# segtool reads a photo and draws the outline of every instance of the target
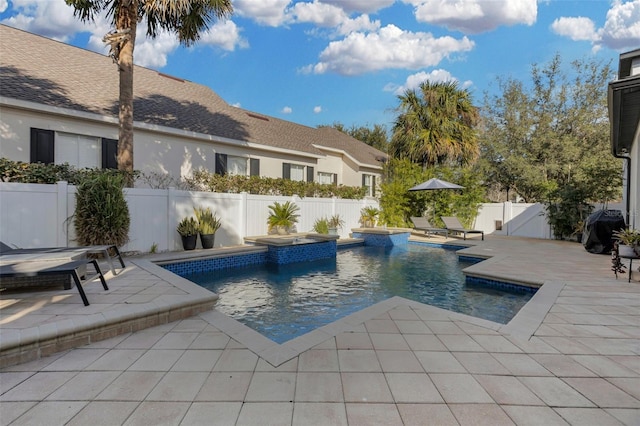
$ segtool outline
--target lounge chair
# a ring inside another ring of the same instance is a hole
[[[49,254],[54,253],[61,253],[75,251],[83,251],[88,254],[102,254],[108,263],[114,276],[117,274],[111,254],[112,249],[120,264],[123,271],[125,268],[125,264],[121,255],[116,245],[98,245],[90,246],[68,247],[33,248],[27,249],[17,248],[13,248],[0,241],[0,255],[12,255],[45,253]],[[38,261],[37,256],[34,260]]]
[[[423,217],[410,217],[412,222],[415,230],[424,231],[427,236],[433,233],[438,234],[444,234],[446,239],[448,236],[448,230],[445,228],[441,228],[433,227],[429,222],[427,218]]]
[[[0,278],[21,278],[25,277],[62,276],[70,276],[73,280],[80,294],[82,300],[85,306],[90,304],[82,286],[82,281],[86,283],[92,281],[96,278],[100,279],[104,290],[109,290],[97,260],[93,259],[82,259],[84,260],[64,261],[31,261],[0,265]],[[85,276],[84,280],[81,280],[81,274],[80,269],[86,269],[87,264],[92,264],[95,269],[95,274],[91,276]],[[70,281],[67,281],[64,286],[65,289],[71,289]]]
[[[466,240],[467,234],[481,234],[483,241],[484,239],[484,231],[481,230],[469,229],[464,228],[464,227],[456,217],[441,217],[441,218],[449,232],[459,233],[463,234],[463,239]]]

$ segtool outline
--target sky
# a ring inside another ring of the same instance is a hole
[[[484,93],[498,94],[497,78],[512,78],[530,83],[531,66],[547,64],[557,53],[567,68],[576,59],[601,61],[616,70],[620,53],[640,48],[640,0],[627,1],[585,0],[325,0],[303,1],[277,0],[231,0],[235,11],[229,19],[214,21],[193,47],[183,47],[171,33],[161,33],[154,40],[145,36],[146,23],[139,24],[134,56],[135,64],[207,86],[232,105],[312,127],[340,123],[348,127],[382,125],[390,129],[397,114],[398,96],[408,89],[415,89],[423,81],[456,81],[460,87],[469,90],[476,105],[481,105]],[[73,9],[62,0],[0,0],[0,23],[104,54],[109,53],[101,39],[111,28],[107,16],[98,16],[93,23],[84,23],[73,16]]]

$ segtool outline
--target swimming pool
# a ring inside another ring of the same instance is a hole
[[[182,274],[185,278],[219,294],[217,309],[278,343],[282,343],[393,296],[398,296],[450,310],[506,324],[533,295],[533,291],[502,291],[465,282],[462,270],[472,263],[459,261],[455,251],[415,244],[407,244],[393,247],[380,247],[362,246],[339,250],[335,259],[327,259],[284,265],[254,265],[194,274]]]

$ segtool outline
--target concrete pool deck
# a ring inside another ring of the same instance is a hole
[[[418,424],[573,424],[577,425],[640,424],[640,273],[635,272],[630,283],[610,272],[610,256],[589,254],[579,243],[487,236],[484,242],[471,240],[461,254],[490,258],[469,268],[469,274],[506,281],[545,285],[508,325],[501,325],[395,297],[323,328],[284,345],[274,344],[211,308],[215,296],[151,263],[148,258],[127,258],[128,269],[115,277],[108,274],[109,292],[94,284],[86,288],[91,305],[84,308],[76,290],[0,294],[0,351],[20,348],[40,339],[49,339],[42,358],[0,369],[0,424],[120,424],[327,425]],[[97,324],[106,326],[92,335],[83,332]],[[67,332],[68,339],[58,342],[61,332]],[[422,239],[442,243],[438,237]]]

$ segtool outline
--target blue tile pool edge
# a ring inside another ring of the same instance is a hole
[[[169,263],[160,264],[161,267],[182,277],[188,274],[198,273],[231,268],[254,265],[263,265],[268,262],[269,256],[267,252],[251,252],[253,253],[241,254],[234,253],[227,256],[219,256],[208,258],[200,258]],[[485,277],[469,275],[465,273],[465,279],[468,284],[482,286],[506,291],[522,293],[536,293],[540,288],[520,283],[508,282]],[[418,245],[457,251],[461,249],[467,248],[467,246],[443,243],[436,243],[416,241],[409,241],[408,244]],[[476,263],[486,260],[485,258],[465,255],[458,255],[458,261]],[[365,242],[359,241],[343,244],[337,244],[338,251],[355,247],[363,246]]]

